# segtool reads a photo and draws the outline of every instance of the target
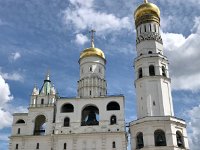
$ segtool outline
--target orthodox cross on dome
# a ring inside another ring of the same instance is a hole
[[[144,0],[144,3],[148,3],[148,0]]]
[[[90,31],[91,35],[91,47],[94,48],[94,33],[97,32],[93,29]]]

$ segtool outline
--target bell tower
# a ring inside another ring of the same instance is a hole
[[[91,47],[86,49],[81,52],[79,61],[80,67],[80,79],[78,82],[78,97],[83,98],[96,97],[105,96],[107,92],[106,85],[107,87],[107,84],[105,78],[105,67],[106,61],[105,56],[102,50],[100,49],[95,47],[94,42],[94,36],[95,30],[92,30],[90,31],[91,35]]]
[[[136,10],[134,14],[135,23],[136,31],[136,46],[137,56],[134,61],[135,73],[136,103],[137,101],[137,116],[138,120],[131,122],[130,125],[132,150],[139,149],[151,150],[154,149],[170,150],[181,149],[189,149],[187,136],[186,131],[186,125],[184,121],[180,119],[174,118],[174,113],[171,92],[171,81],[168,70],[168,61],[167,57],[163,54],[163,43],[162,38],[160,34],[160,9],[154,4],[147,1],[149,0],[144,0],[144,3],[139,6]]]

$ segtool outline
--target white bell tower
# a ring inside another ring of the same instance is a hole
[[[135,73],[135,84],[137,99],[137,116],[138,120],[131,122],[130,125],[131,138],[132,150],[139,149],[152,150],[159,149],[166,150],[185,149],[189,149],[186,130],[186,125],[184,121],[176,118],[174,116],[173,106],[171,92],[171,80],[169,76],[168,67],[168,61],[167,57],[163,53],[163,43],[162,38],[160,34],[160,11],[158,7],[154,4],[144,0],[144,3],[139,6],[136,10],[134,14],[135,24],[137,35],[136,40],[136,44],[137,56],[134,61]]]

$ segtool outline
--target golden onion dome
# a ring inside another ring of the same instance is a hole
[[[80,59],[87,57],[96,56],[100,57],[104,59],[105,59],[105,56],[102,50],[98,48],[93,47],[89,47],[91,48],[88,48],[82,51],[80,55]]]
[[[153,21],[158,23],[159,25],[160,23],[160,12],[159,8],[155,5],[156,4],[150,3],[146,0],[144,0],[144,3],[139,6],[136,10],[134,14],[135,22],[136,27],[137,27],[142,24],[144,23],[151,22]]]
[[[97,31],[93,30],[92,30],[90,31],[91,35],[91,47],[86,49],[82,51],[80,55],[80,59],[87,57],[96,56],[104,59],[105,61],[105,56],[103,51],[100,49],[95,47],[94,44],[94,33]]]

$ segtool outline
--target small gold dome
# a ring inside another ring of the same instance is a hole
[[[159,25],[160,21],[160,11],[158,7],[155,4],[147,2],[145,3],[144,3],[137,8],[134,14],[135,22],[137,28],[140,24],[145,23],[150,21],[154,21],[158,23]]]
[[[88,48],[81,52],[80,57],[80,59],[87,57],[93,56],[97,56],[102,58],[105,59],[105,56],[102,50],[99,49],[94,47],[89,47],[91,48]]]

